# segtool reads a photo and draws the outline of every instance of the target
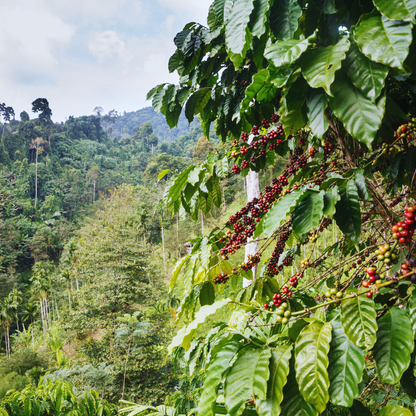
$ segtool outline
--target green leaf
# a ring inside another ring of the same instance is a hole
[[[267,392],[267,381],[269,378],[269,362],[271,354],[271,349],[261,349],[247,348],[237,359],[226,375],[224,386],[224,394],[226,407],[230,416],[237,416],[241,415],[245,407],[245,402],[253,397],[259,398],[265,401]]]
[[[167,83],[162,83],[164,84],[160,84],[154,87],[147,93],[146,100],[149,100],[153,98],[155,94],[163,88],[166,84]]]
[[[271,64],[269,68],[270,73],[269,78],[269,79],[276,87],[280,88],[284,86],[288,81],[294,70],[294,67],[280,68],[276,68]]]
[[[200,193],[200,208],[204,215],[205,214],[206,215],[211,210],[213,203],[212,197],[211,193],[208,193],[207,196],[205,196]]]
[[[188,350],[191,341],[195,333],[198,328],[205,320],[209,316],[215,313],[219,309],[230,302],[230,299],[225,299],[215,302],[214,304],[202,306],[200,310],[195,314],[195,320],[185,327],[178,331],[177,335],[173,339],[171,343],[168,347],[168,353],[171,354],[174,348],[181,345],[185,350]]]
[[[364,355],[361,349],[357,347],[349,340],[344,331],[341,322],[340,315],[335,320],[331,321],[333,329],[329,355],[329,366],[328,371],[330,383],[329,392],[331,402],[335,405],[347,407],[351,407],[354,400],[359,394],[359,389],[358,385],[361,381],[365,364]]]
[[[349,77],[356,88],[360,89],[364,96],[374,102],[379,96],[384,87],[385,79],[388,73],[388,67],[382,64],[374,62],[361,53],[355,42],[352,42],[346,58],[344,67]]]
[[[282,408],[285,415],[296,416],[318,416],[319,412],[315,408],[315,407],[305,401],[299,390],[298,384],[296,380],[295,372],[293,364],[293,360],[291,360],[290,365],[290,370],[286,385],[283,390],[283,397]]]
[[[286,136],[292,133],[296,133],[299,129],[304,127],[307,122],[306,106],[305,104],[307,91],[308,87],[303,78],[298,78],[290,87],[288,83],[283,89],[283,93],[285,96],[282,101],[282,105],[280,108],[281,120]]]
[[[208,102],[210,98],[211,94],[211,88],[201,88],[191,95],[186,104],[185,111],[185,115],[190,124],[194,120],[194,115],[199,114]]]
[[[340,73],[337,77],[332,87],[334,98],[330,99],[331,109],[344,125],[347,131],[357,140],[365,144],[371,149],[371,145],[380,126],[384,115],[385,97],[379,99],[378,104],[374,104],[363,95],[360,90],[354,87],[351,82],[345,74]]]
[[[383,407],[383,409],[376,415],[381,416],[412,416],[412,412],[409,410],[401,406],[397,405],[390,405]]]
[[[167,175],[170,171],[170,169],[166,169],[162,171],[159,174],[157,180],[158,178],[158,182],[160,180]]]
[[[399,20],[412,22],[414,23],[416,11],[416,0],[373,0],[374,3],[378,10],[386,17],[391,20]]]
[[[371,200],[371,196],[368,190],[363,170],[359,168],[355,169],[354,170],[354,182],[355,182],[360,199],[364,201],[368,201]]]
[[[284,41],[278,41],[267,46],[265,50],[265,55],[266,59],[270,61],[274,64],[276,68],[287,65],[289,65],[296,61],[307,49],[309,44],[308,39],[300,40],[293,39],[289,39]]]
[[[336,13],[335,1],[333,0],[313,0],[313,2],[315,5],[322,13],[327,14],[332,14]]]
[[[329,379],[327,370],[329,346],[331,341],[331,324],[322,322],[316,320],[304,328],[300,333],[296,341],[295,350],[296,363],[295,361],[296,377],[300,391],[305,401],[311,404],[321,413],[325,410],[329,397],[328,388],[329,390]]]
[[[209,416],[215,416],[214,407],[216,400],[218,387],[222,379],[223,374],[228,367],[231,361],[235,356],[242,345],[239,337],[235,336],[230,339],[228,337],[222,340],[214,347],[213,356],[205,372],[205,376],[201,396],[198,405],[198,414]]]
[[[302,14],[302,10],[296,0],[283,0],[279,1],[275,1],[271,7],[269,23],[272,32],[278,40],[285,40],[294,38],[294,34],[298,28],[298,20]]]
[[[350,43],[347,38],[342,38],[336,45],[324,47],[319,47],[311,51],[302,61],[302,73],[305,78],[311,87],[316,88],[322,87],[328,95],[332,96],[331,88],[330,88],[335,78],[335,73],[341,68],[342,62],[345,58],[350,45]]]
[[[188,255],[178,260],[172,272],[169,287],[169,291],[172,291],[174,286],[176,282],[180,272],[182,268],[185,263],[189,259],[190,255]]]
[[[351,241],[356,242],[361,234],[361,217],[360,206],[358,196],[358,191],[354,180],[350,180],[344,185],[340,186],[340,190],[341,200],[336,205],[336,210],[334,217],[338,226],[345,236],[349,238]]]
[[[215,0],[213,4],[214,10],[215,13],[219,22],[219,24],[221,24],[225,23],[228,18],[230,12],[233,5],[233,0]]]
[[[253,75],[253,82],[249,85],[245,91],[245,98],[241,105],[241,111],[244,112],[248,107],[250,103],[261,89],[264,87],[267,82],[268,77],[269,73],[268,69],[263,69]]]
[[[160,112],[163,102],[163,99],[167,89],[162,88],[155,93],[152,100],[152,105],[153,109],[157,112]]]
[[[230,14],[225,30],[225,42],[229,52],[229,56],[235,67],[238,68],[241,64],[249,48],[251,40],[251,34],[248,27],[250,16],[254,6],[254,0],[239,0],[241,1],[235,2]]]
[[[324,196],[324,202],[323,215],[332,217],[334,214],[336,210],[336,205],[338,201],[340,201],[341,198],[339,194],[338,186],[335,185],[335,186],[327,191]]]
[[[267,396],[265,400],[258,399],[256,402],[256,409],[259,416],[279,416],[281,412],[280,404],[281,404],[283,397],[283,388],[287,381],[287,377],[289,373],[289,361],[291,357],[292,345],[278,345],[272,352],[270,362],[270,376],[267,385]]]
[[[177,201],[178,201],[181,196],[181,193],[183,189],[187,183],[188,177],[190,173],[194,168],[194,166],[190,166],[178,175],[173,184],[169,189],[166,202],[169,208],[171,203]],[[172,211],[175,213],[178,209],[179,211],[179,205],[175,211]]]
[[[210,305],[214,304],[215,298],[215,290],[211,282],[203,282],[201,290],[199,296],[201,306]]]
[[[177,49],[174,54],[170,57],[168,64],[168,69],[170,73],[174,72],[178,67],[183,66],[184,61],[185,57],[183,53],[180,49]]]
[[[308,118],[308,122],[313,134],[318,138],[322,138],[323,134],[327,131],[329,123],[325,116],[325,111],[328,105],[327,101],[327,97],[323,89],[310,89],[308,92],[306,102],[308,110],[307,114]]]
[[[409,52],[409,48],[412,41],[412,24],[397,20],[392,21],[383,16],[371,14],[362,17],[359,24],[355,29],[354,34],[354,38],[361,52],[373,61],[377,62],[403,70],[403,63]]]
[[[271,0],[254,0],[254,7],[253,11],[251,15],[250,23],[249,27],[252,35],[259,38],[266,32]]]
[[[413,332],[414,337],[416,340],[416,290],[413,290],[406,306],[406,311],[409,317],[411,323],[411,327]]]
[[[414,347],[414,338],[410,321],[406,313],[401,309],[397,307],[393,307],[381,318],[378,321],[377,341],[374,347],[374,356],[380,376],[381,380],[389,384],[395,384],[399,382],[402,375],[410,363],[410,357]]]
[[[293,230],[298,237],[319,227],[320,221],[323,215],[324,201],[324,192],[318,192],[307,191],[307,193],[298,206],[294,209],[291,223]]]
[[[374,300],[368,298],[364,295],[344,299],[341,304],[341,322],[344,330],[350,341],[354,343],[357,347],[371,349],[374,345],[376,341],[376,333],[377,329],[376,314]],[[347,294],[357,293],[354,288],[347,288]]]
[[[284,196],[276,202],[274,204],[266,215],[264,219],[263,226],[263,231],[266,238],[270,237],[273,233],[280,225],[281,221],[285,219],[287,215],[291,213],[299,201],[301,197],[305,194],[305,189],[298,189]]]
[[[214,181],[212,185],[212,199],[215,206],[220,207],[221,205],[222,196],[221,193],[221,188],[218,182]]]

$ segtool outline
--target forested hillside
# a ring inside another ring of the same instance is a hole
[[[179,136],[184,135],[189,132],[189,127],[193,128],[200,125],[199,120],[195,119],[190,125],[183,112],[178,121],[178,125],[172,129],[168,126],[165,118],[162,114],[157,112],[151,107],[147,107],[133,112],[127,112],[119,113],[117,119],[116,117],[113,124],[111,120],[104,117],[103,124],[104,127],[111,127],[111,137],[116,137],[120,138],[127,137],[133,134],[134,128],[146,122],[150,122],[152,124],[155,135],[156,134],[160,141],[165,141],[169,144],[177,139]],[[101,114],[100,109],[96,110]]]
[[[159,139],[151,121],[138,111],[135,118],[126,117],[131,132],[116,138],[106,124],[105,115],[71,117],[64,123],[54,123],[47,100],[41,99],[34,102],[43,107],[32,120],[25,111],[14,119],[3,110],[0,127],[0,312],[2,325],[0,374],[4,375],[0,385],[1,398],[11,388],[22,389],[27,385],[35,385],[46,372],[49,379],[70,382],[82,392],[94,387],[109,403],[117,403],[120,398],[156,404],[172,391],[176,378],[170,363],[164,364],[165,348],[173,328],[171,314],[177,298],[167,299],[166,279],[173,262],[186,252],[184,244],[188,238],[200,235],[203,226],[210,227],[210,216],[205,219],[205,223],[189,224],[184,213],[174,218],[163,203],[163,194],[167,181],[179,171],[203,160],[214,147],[203,135],[198,123],[181,127],[179,136],[170,136],[171,144]],[[228,203],[234,199],[235,179],[222,189]],[[163,171],[165,176],[159,181],[157,176]]]

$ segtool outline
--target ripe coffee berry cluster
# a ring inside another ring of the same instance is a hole
[[[362,281],[362,286],[366,288],[368,287],[372,284],[381,284],[385,277],[385,274],[378,274],[375,268],[371,267],[370,267],[366,269],[366,279]],[[372,292],[367,292],[370,293]]]
[[[408,260],[401,265],[401,270],[403,274],[406,274],[410,272],[416,268],[416,260],[413,258],[412,258]],[[416,273],[414,273],[409,277],[408,277],[404,279],[409,280],[413,283],[416,283]]]
[[[416,129],[415,118],[413,118],[412,121],[400,126],[397,130],[397,136],[404,138],[405,138],[409,141],[411,141],[415,136]]]
[[[229,279],[229,275],[228,277],[227,273],[220,273],[217,277],[213,278],[213,282],[219,284],[226,284]]]
[[[404,215],[405,217],[405,221],[401,221],[396,224],[392,227],[392,234],[393,232],[392,238],[396,239],[400,242],[398,243],[407,244],[411,243],[414,232],[415,227],[416,229],[415,215],[416,206],[406,206]]]

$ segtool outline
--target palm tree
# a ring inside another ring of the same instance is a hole
[[[46,344],[46,334],[50,323],[48,297],[50,293],[52,286],[52,280],[51,276],[54,269],[53,263],[42,261],[38,261],[33,267],[33,274],[30,280],[33,282],[32,288],[39,298],[41,311],[42,323],[44,336],[45,346]]]
[[[15,288],[9,293],[8,297],[12,306],[15,309],[16,313],[16,317],[17,329],[19,332],[19,321],[17,313],[17,310],[19,306],[22,301],[22,292]]]
[[[0,300],[0,319],[2,323],[5,333],[6,355],[10,360],[10,336],[9,329],[11,324],[16,317],[16,313],[12,303],[9,298],[10,297],[6,297],[2,299],[4,300]]]
[[[29,302],[27,305],[25,305],[22,311],[22,321],[25,322],[28,320],[31,322],[31,326],[32,342],[33,350],[34,348],[34,344],[33,325],[34,321],[38,313],[37,307],[33,302]]]

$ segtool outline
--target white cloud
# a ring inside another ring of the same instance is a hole
[[[101,106],[107,111],[114,108],[119,111],[133,111],[151,104],[145,101],[146,93],[155,85],[165,82],[177,82],[177,75],[168,73],[167,67],[169,58],[175,49],[173,38],[188,21],[205,22],[210,0],[152,0],[0,0],[0,13],[2,20],[0,27],[0,100],[13,107],[18,115],[23,110],[30,112],[31,101],[42,96],[49,100],[55,121],[61,121],[71,115],[78,116],[92,113],[95,106]]]
[[[93,56],[101,60],[107,57],[112,57],[110,56],[116,55],[121,56],[125,49],[125,43],[121,40],[119,36],[116,32],[111,30],[108,30],[103,32],[95,33],[90,41],[89,40],[88,46],[89,50]]]

